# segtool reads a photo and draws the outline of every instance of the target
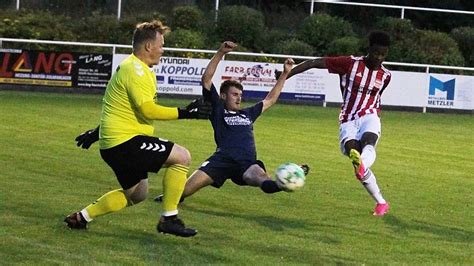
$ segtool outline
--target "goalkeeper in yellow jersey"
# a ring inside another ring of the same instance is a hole
[[[149,68],[158,64],[163,53],[164,34],[170,30],[160,22],[160,21],[145,22],[137,25],[133,34],[133,53],[121,63],[112,77],[108,84],[103,98],[100,125],[96,129],[88,131],[78,137],[78,145],[87,146],[99,137],[100,153],[102,158],[113,170],[122,188],[110,191],[80,211],[71,214],[65,218],[66,225],[73,229],[86,229],[89,222],[102,215],[120,210],[138,203],[146,199],[148,192],[148,172],[157,172],[163,167],[167,168],[163,181],[164,197],[163,212],[157,226],[158,232],[171,234],[184,237],[194,236],[198,231],[186,227],[178,217],[178,203],[184,188],[191,159],[189,151],[185,148],[170,141],[154,137],[153,120],[168,120],[188,118],[207,118],[207,111],[206,104],[202,101],[194,101],[184,109],[160,106],[154,101],[157,87],[156,76]]]

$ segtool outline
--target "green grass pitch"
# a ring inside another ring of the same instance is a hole
[[[250,265],[295,264],[403,264],[419,265],[474,264],[473,245],[474,226],[473,207],[474,167],[474,120],[472,115],[438,114],[386,111],[382,115],[382,137],[377,150],[377,159],[373,169],[384,195],[392,207],[388,215],[380,219],[370,215],[375,204],[353,175],[350,161],[340,153],[338,143],[338,108],[277,104],[258,119],[254,129],[259,157],[271,172],[282,162],[308,163],[311,167],[305,188],[294,193],[263,194],[258,188],[239,187],[228,181],[221,189],[206,188],[189,198],[180,206],[180,215],[188,225],[199,230],[197,237],[187,239],[158,234],[155,229],[161,207],[152,201],[153,196],[160,193],[163,171],[150,175],[150,198],[136,206],[96,219],[86,231],[70,231],[63,222],[65,215],[82,208],[106,192],[119,187],[111,169],[101,160],[97,144],[86,150],[76,148],[74,139],[77,134],[98,124],[100,112],[101,95],[88,95],[0,91],[0,264],[227,264]],[[193,157],[193,170],[214,151],[213,133],[209,121],[156,121],[156,135],[173,141],[189,149]],[[187,101],[161,98],[161,104],[184,106]]]

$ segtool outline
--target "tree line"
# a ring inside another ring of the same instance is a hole
[[[112,1],[80,1],[95,7],[94,11],[79,17],[65,13],[59,14],[53,9],[29,9],[23,8],[19,11],[10,8],[0,11],[0,37],[124,44],[130,44],[134,25],[139,22],[159,18],[173,29],[166,38],[166,46],[170,47],[216,49],[222,40],[231,40],[239,43],[239,51],[316,56],[348,54],[365,54],[367,45],[365,36],[373,29],[385,30],[392,36],[393,44],[387,61],[474,67],[474,55],[472,47],[474,40],[474,28],[468,23],[464,25],[462,20],[457,20],[458,26],[451,28],[439,27],[438,29],[419,26],[420,22],[409,17],[401,20],[398,15],[391,15],[389,10],[382,9],[372,10],[366,8],[357,10],[353,7],[348,11],[346,6],[336,8],[328,5],[324,8],[320,6],[311,17],[307,9],[304,14],[298,6],[303,4],[299,1],[256,1],[228,1],[239,5],[222,5],[217,14],[205,6],[214,1],[176,1],[168,7],[170,11],[165,13],[157,10],[128,13],[133,9],[128,8],[119,21],[116,14],[106,12],[100,5],[110,5]],[[174,55],[192,57],[207,57],[203,54],[174,53]],[[176,5],[176,2],[191,2],[195,5]],[[44,49],[46,45],[37,45],[33,48]],[[68,47],[73,50],[86,48]],[[149,1],[140,1],[145,6]],[[62,4],[69,1],[55,1]],[[243,58],[247,60],[255,60],[255,58]],[[267,61],[276,61],[269,57]]]

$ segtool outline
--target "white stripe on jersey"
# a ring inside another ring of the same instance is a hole
[[[346,87],[346,81],[347,77],[345,74],[341,79],[341,84],[344,88],[343,95],[343,104],[341,110],[340,116],[340,120],[344,120],[343,115],[347,113],[348,102],[350,101],[351,94],[351,90],[346,88],[352,88],[353,84],[354,78],[358,69],[359,61],[355,61],[350,73],[349,80],[349,85],[348,83]]]
[[[368,113],[373,113],[374,104],[376,101],[370,105],[368,107],[368,102],[370,98],[370,96],[359,93],[358,97],[361,96],[359,97],[365,96],[364,100],[361,106],[361,110],[365,107],[366,107],[365,111],[359,114],[359,110],[354,107],[352,112],[351,114],[353,119],[356,119]],[[372,73],[371,78],[368,85],[368,90],[369,92],[373,89],[377,75],[377,72],[374,73],[372,70]],[[363,84],[366,85],[365,82],[364,80]],[[350,117],[349,120],[353,120]]]
[[[349,120],[353,120],[358,118],[357,112],[360,111],[358,107],[360,102],[364,102],[365,101],[368,97],[362,93],[364,90],[364,86],[365,88],[368,76],[368,75],[371,71],[368,68],[364,67],[364,68],[360,85],[358,88],[356,88],[351,87],[351,92],[354,88],[357,92],[357,96],[353,105],[348,115],[347,119]],[[361,107],[365,106],[365,102],[361,106]]]
[[[370,113],[375,113],[379,111],[380,107],[380,101],[381,91],[385,83],[386,79],[390,76],[390,72],[385,67],[381,66],[381,68],[377,70],[370,70],[365,66],[364,57],[355,57],[351,56],[353,63],[349,76],[345,75],[341,76],[340,81],[341,88],[343,88],[343,102],[340,115],[340,122],[344,122],[356,119]],[[355,84],[353,82],[359,79],[360,77],[360,82]],[[359,72],[357,72],[360,67],[365,67]],[[381,73],[381,78],[377,80],[377,78]],[[372,94],[375,89],[375,93],[373,96]],[[353,86],[359,86],[356,88]]]
[[[382,66],[383,71],[384,69],[384,74],[382,78],[382,85],[380,89],[381,90],[382,90],[383,87],[385,83],[385,81],[389,76],[389,71],[385,68]],[[373,102],[377,104],[373,107],[380,110],[380,103],[381,99],[380,95],[381,91],[380,91],[378,95],[378,100]]]

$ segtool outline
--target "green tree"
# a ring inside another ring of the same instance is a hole
[[[165,47],[181,48],[200,49],[205,48],[205,38],[200,32],[184,29],[179,28],[166,35],[165,40]],[[171,52],[167,54],[169,55],[181,57],[194,57],[192,58],[200,57],[204,57],[204,54],[199,54],[187,52]]]
[[[76,25],[74,27],[74,31],[77,35],[80,40],[86,42],[111,43],[118,43],[118,39],[120,39],[121,35],[119,24],[116,17],[112,15],[105,15],[101,13],[97,12],[93,12],[90,16],[85,17],[76,21]],[[131,43],[129,40],[127,44]]]
[[[451,31],[450,35],[457,43],[464,57],[466,64],[467,65],[465,66],[474,67],[474,28],[472,27],[458,27],[460,28],[456,28]]]
[[[432,64],[456,66],[464,66],[464,59],[455,40],[450,37],[447,33],[422,30],[418,30],[413,42],[409,46],[405,47],[408,52],[409,61],[416,63]]]
[[[354,36],[352,29],[351,24],[341,18],[337,17],[333,17],[329,15],[320,13],[313,15],[306,18],[303,21],[297,32],[298,39],[303,41],[313,46],[317,54],[321,55],[325,54],[331,42],[337,39],[348,36]]]
[[[170,32],[166,37],[165,46],[170,47],[178,47],[183,48],[200,49],[205,48],[205,41],[203,35],[198,32],[190,30],[184,29],[178,29]]]
[[[68,40],[72,41],[76,40],[76,37],[70,29],[71,21],[70,17],[54,14],[49,11],[37,11],[23,10],[19,12],[8,12],[2,13],[1,17],[3,18],[0,22],[0,36],[4,37],[21,38],[50,40]]]
[[[403,62],[413,62],[412,57],[409,52],[410,48],[409,48],[415,41],[415,37],[417,32],[410,19],[403,19],[391,17],[386,17],[378,20],[375,25],[375,28],[381,30],[386,31],[390,36],[391,40],[391,44],[390,51],[387,58],[388,61]],[[368,40],[369,39],[365,38],[363,47],[368,47]]]
[[[359,55],[364,52],[361,46],[361,42],[359,38],[350,36],[346,37],[343,37],[335,40],[330,43],[328,48],[326,52],[326,55],[330,56],[345,55]]]
[[[251,49],[256,48],[256,44],[261,36],[262,32],[265,30],[263,14],[256,10],[243,6],[226,6],[219,11],[215,33],[218,39],[222,41],[227,40],[237,42],[239,45],[247,47]]]
[[[198,31],[202,31],[202,27],[204,26],[204,16],[202,11],[196,6],[181,6],[174,8],[173,13],[172,23],[172,27],[177,29],[178,28],[191,30]]]
[[[313,54],[313,47],[310,45],[302,41],[295,39],[290,39],[288,40],[283,40],[277,43],[272,50],[272,53],[283,54],[294,55],[309,56]]]

